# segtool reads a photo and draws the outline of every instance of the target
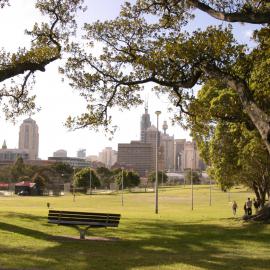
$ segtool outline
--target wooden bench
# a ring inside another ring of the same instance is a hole
[[[76,228],[80,233],[80,239],[85,239],[86,232],[90,228],[95,228],[118,227],[120,220],[121,214],[101,213],[95,213],[71,211],[53,210],[49,210],[48,217],[48,222],[60,225],[68,226],[72,226]]]

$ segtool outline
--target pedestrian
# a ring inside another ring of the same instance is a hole
[[[233,214],[235,217],[237,209],[238,205],[237,205],[236,201],[233,201],[232,208]]]
[[[252,215],[252,202],[250,198],[249,197],[246,203],[247,214],[248,216]]]
[[[255,210],[255,214],[257,214],[258,213],[259,203],[254,197],[253,201],[253,205]]]
[[[244,209],[243,207],[245,215],[247,215],[247,211],[246,202],[244,204]]]
[[[51,203],[47,202],[47,208],[50,208],[50,204]]]

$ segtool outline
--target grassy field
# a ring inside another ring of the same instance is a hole
[[[159,215],[154,214],[154,193],[124,193],[124,207],[121,206],[121,194],[99,195],[86,196],[78,195],[73,203],[73,196],[53,197],[0,197],[0,269],[25,269],[29,270],[46,269],[74,269],[78,270],[87,269],[125,270],[188,269],[196,270],[207,269],[217,270],[222,269],[231,270],[235,269],[256,270],[270,269],[270,225],[249,223],[243,223],[240,218],[243,213],[242,207],[249,193],[240,189],[233,190],[228,198],[228,193],[223,193],[217,189],[212,190],[212,206],[209,206],[209,188],[205,186],[197,186],[194,191],[194,211],[191,211],[191,196],[190,187],[173,187],[161,189],[159,195]],[[78,233],[74,228],[59,226],[47,223],[48,210],[46,206],[46,202],[50,202],[52,208],[57,209],[121,213],[122,217],[119,228],[93,229],[88,231],[88,237],[104,237],[116,241],[86,240],[78,240]],[[236,200],[239,206],[237,218],[233,217],[229,200]]]

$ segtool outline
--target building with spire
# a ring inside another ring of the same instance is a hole
[[[146,101],[145,107],[145,111],[143,115],[142,114],[141,119],[140,128],[141,126],[140,135],[140,140],[142,143],[146,143],[146,133],[147,129],[151,126],[150,116],[148,112],[148,104]]]
[[[19,149],[27,151],[29,155],[29,159],[34,160],[38,159],[39,143],[39,134],[38,127],[36,123],[33,119],[29,117],[29,118],[24,120],[20,127],[19,136]]]
[[[25,160],[29,159],[28,158],[28,152],[23,150],[15,149],[8,149],[7,144],[5,139],[2,145],[2,148],[0,150],[0,161],[10,161],[14,162],[18,157],[22,157]]]

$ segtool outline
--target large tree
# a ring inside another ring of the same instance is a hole
[[[123,188],[127,188],[136,187],[140,184],[140,178],[138,174],[137,173],[133,171],[122,170],[117,173],[119,174],[114,175],[115,182],[118,186],[120,190],[122,186],[123,183]]]
[[[88,187],[89,188],[93,188],[100,187],[100,180],[95,171],[89,168],[83,168],[75,174],[75,185],[78,187],[83,188],[86,193],[87,191]],[[91,187],[90,186],[90,179],[91,181]]]
[[[270,115],[254,96],[254,92],[261,89],[255,89],[252,81],[257,79],[256,71],[261,62],[260,58],[269,59],[269,35],[270,31],[268,27],[270,10],[269,1],[206,1],[154,0],[138,0],[134,6],[128,3],[123,7],[120,16],[114,20],[85,25],[86,38],[89,44],[103,47],[102,53],[97,56],[90,54],[88,48],[84,49],[78,44],[73,44],[71,50],[73,57],[69,60],[65,70],[71,81],[71,85],[79,90],[89,103],[86,112],[77,118],[68,118],[67,126],[82,127],[104,125],[108,128],[111,123],[110,108],[117,106],[128,109],[133,105],[141,104],[140,91],[144,84],[151,82],[156,84],[155,91],[170,94],[174,105],[178,106],[180,112],[188,113],[188,105],[193,96],[191,88],[197,84],[202,84],[211,79],[221,78],[226,85],[235,91],[240,100],[243,112],[248,116],[260,135],[270,154]],[[252,49],[237,43],[233,35],[232,26],[210,26],[204,30],[199,29],[191,33],[185,31],[187,24],[195,14],[194,9],[199,9],[221,20],[258,24],[262,28],[254,37],[257,43],[256,47]],[[267,86],[268,76],[260,77],[261,85]],[[260,69],[264,74],[269,74],[269,63]],[[269,96],[269,86],[267,92]]]
[[[75,33],[76,27],[75,16],[77,9],[83,9],[82,4],[84,0],[37,0],[35,5],[37,12],[40,12],[44,17],[44,22],[34,24],[32,30],[26,30],[26,34],[31,38],[29,47],[18,47],[17,52],[7,52],[5,48],[1,48],[0,53],[0,104],[7,118],[13,118],[21,114],[35,110],[35,96],[31,95],[31,87],[33,86],[35,73],[39,71],[44,72],[47,65],[61,58],[62,54],[69,42],[70,36]],[[0,0],[0,13],[2,8],[8,8],[9,0]],[[10,22],[7,22],[3,27],[7,27]]]
[[[198,93],[197,99],[190,104],[190,110],[191,114],[188,118],[188,125],[191,130],[193,138],[196,140],[202,156],[209,165],[208,171],[213,179],[217,180],[223,189],[231,188],[234,184],[243,184],[254,191],[259,202],[264,206],[266,195],[270,189],[270,171],[269,154],[266,149],[259,134],[248,117],[242,111],[240,99],[233,90],[226,88],[222,82],[213,81],[209,81]],[[230,107],[229,111],[226,109]]]

